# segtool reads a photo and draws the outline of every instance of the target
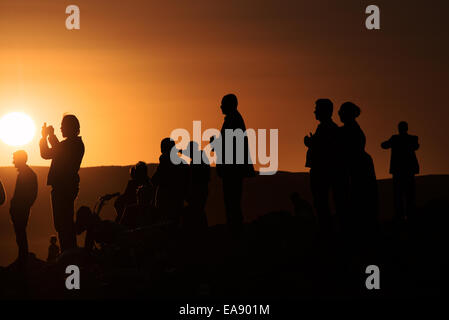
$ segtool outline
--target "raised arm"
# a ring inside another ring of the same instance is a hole
[[[392,138],[390,138],[390,139],[382,143],[381,142],[381,147],[384,149],[390,149],[392,146]]]
[[[47,138],[41,138],[39,145],[40,147],[40,153],[42,158],[47,160],[52,159],[53,159],[54,155],[54,150],[53,148],[49,148],[47,141]]]
[[[52,148],[53,147],[54,147],[58,145],[59,143],[59,141],[56,135],[55,134],[51,134],[48,136],[48,140]]]
[[[54,151],[53,148],[49,148],[47,140],[47,136],[48,138],[50,135],[50,142],[54,148],[53,142],[57,141],[57,139],[54,135],[54,131],[52,126],[47,127],[47,125],[45,122],[42,128],[42,137],[39,144],[40,148],[40,153],[42,158],[47,160],[52,159],[53,159],[54,155]],[[51,136],[54,136],[54,138],[52,137]]]

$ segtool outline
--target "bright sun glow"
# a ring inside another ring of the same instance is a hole
[[[0,119],[0,139],[5,143],[12,146],[19,146],[24,145],[30,142],[33,138],[35,134],[36,129],[35,125],[33,121],[29,116],[24,113],[20,112],[13,112],[8,114],[7,114]]]

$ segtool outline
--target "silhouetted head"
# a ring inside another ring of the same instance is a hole
[[[85,231],[89,225],[89,221],[93,213],[92,212],[90,208],[86,206],[82,206],[77,210],[76,215],[76,220],[75,224],[76,228],[76,232],[78,235]]]
[[[353,103],[351,102],[346,102],[341,105],[341,106],[338,113],[341,121],[343,123],[347,123],[354,122],[356,118],[360,115],[361,111],[359,107]]]
[[[164,138],[161,142],[161,153],[164,154],[170,154],[170,153],[172,149],[175,145],[175,141],[170,138]]]
[[[238,102],[236,95],[232,94],[227,94],[222,98],[221,105],[221,109],[223,114],[226,115],[230,114],[235,111],[237,110]]]
[[[408,130],[408,123],[404,121],[401,121],[398,125],[398,130],[400,134],[407,134]]]
[[[61,130],[63,137],[68,138],[70,138],[78,136],[80,132],[80,125],[78,120],[76,116],[74,115],[66,114],[68,115],[64,115],[64,116],[61,123]]]
[[[54,245],[57,243],[57,237],[55,236],[51,236],[50,239],[50,243]]]
[[[132,166],[129,171],[130,177],[133,181],[134,180],[136,176],[135,173],[135,166]]]
[[[327,99],[318,99],[315,104],[316,105],[314,113],[315,113],[315,116],[318,121],[326,121],[331,119],[332,118],[333,108],[333,104],[331,100]]]
[[[25,166],[27,162],[28,158],[27,153],[23,150],[19,150],[13,153],[13,163],[16,168],[21,168]]]
[[[135,172],[134,170],[135,175],[135,179],[140,181],[144,181],[148,179],[147,168],[147,164],[145,163],[146,162],[140,161],[135,165]]]

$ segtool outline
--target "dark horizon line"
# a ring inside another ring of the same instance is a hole
[[[132,164],[128,165],[106,165],[90,166],[82,167],[79,169],[84,169],[105,168],[124,168],[133,166],[136,164]],[[283,170],[279,170],[275,173],[277,174],[281,173],[281,174],[285,173],[296,174],[309,174],[309,172],[305,171],[293,171]],[[449,173],[436,173],[438,174],[432,173],[434,174],[417,174],[416,177],[439,176],[449,176]],[[37,168],[48,168],[51,166],[34,165],[30,165],[30,167]],[[16,168],[13,166],[0,166],[0,169],[5,168]],[[147,163],[147,165],[153,165],[157,167],[158,163]],[[379,180],[390,180],[393,178],[389,177],[391,178],[386,178],[376,179]],[[256,170],[255,170],[257,174],[260,171]],[[215,166],[210,167],[215,169]]]

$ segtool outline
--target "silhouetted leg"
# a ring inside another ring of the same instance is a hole
[[[394,198],[394,202],[396,214],[396,218],[400,220],[404,218],[405,216],[404,204],[403,195],[404,190],[403,189],[403,177],[400,175],[393,175],[393,180]]]
[[[416,202],[416,192],[415,179],[414,175],[409,175],[411,176],[407,176],[407,179],[405,189],[406,210],[405,214],[406,214],[407,218],[413,218],[414,212],[415,214]]]
[[[28,222],[29,212],[29,208],[27,209],[20,208],[20,209],[15,210],[11,217],[13,224],[16,237],[16,242],[18,246],[18,261],[21,266],[25,266],[28,258],[28,244],[26,232],[26,227]]]
[[[336,214],[338,218],[340,224],[343,230],[347,229],[351,219],[350,215],[349,196],[349,187],[348,176],[341,174],[343,175],[335,175],[332,177],[331,186],[335,208]]]
[[[234,177],[223,177],[223,187],[224,201],[227,220],[228,225],[233,229],[238,229],[242,225],[243,221],[243,217],[241,207],[242,189],[243,179],[240,177]]]
[[[75,228],[73,219],[74,217],[74,201],[76,198],[78,191],[76,188],[71,190],[67,189],[57,190],[59,189],[53,189],[51,194],[52,198],[52,205],[55,228],[58,233],[59,238],[61,245],[61,252],[72,249],[77,247],[76,238]]]
[[[318,221],[321,231],[328,235],[332,230],[332,219],[329,207],[329,193],[331,184],[330,181],[331,179],[323,173],[312,170],[310,172],[311,191],[312,191],[314,205],[317,215]]]
[[[20,224],[14,224],[14,228],[16,236],[16,240],[18,247],[18,257],[19,263],[23,265],[26,264],[28,256],[28,245],[26,231],[26,225]]]

